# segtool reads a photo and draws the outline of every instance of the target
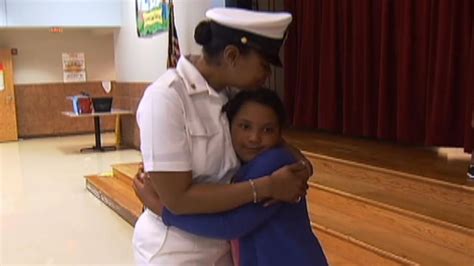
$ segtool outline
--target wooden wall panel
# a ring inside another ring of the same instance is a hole
[[[86,92],[95,97],[104,96],[111,96],[115,98],[119,94],[114,83],[111,94],[106,94],[102,87],[100,82],[88,82],[84,83],[59,83],[45,84],[15,85],[16,101],[18,119],[19,137],[32,137],[90,133],[94,132],[93,119],[87,118],[70,118],[62,115],[61,111],[73,111],[71,101],[66,99],[67,96],[77,95],[82,91]],[[115,117],[108,117],[101,119],[101,128],[104,130],[113,130],[115,127]],[[117,103],[114,102],[113,106],[117,108]]]
[[[136,113],[137,108],[140,101],[146,88],[148,87],[149,83],[119,83],[119,82],[115,84],[118,93],[117,97],[119,103],[123,108],[131,110]],[[139,149],[140,144],[139,135],[139,131],[138,126],[136,122],[136,116],[134,115],[132,116],[123,116],[121,122],[122,120],[121,128],[122,126],[122,143],[123,145]]]

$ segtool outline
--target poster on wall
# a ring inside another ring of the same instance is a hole
[[[138,36],[141,37],[150,37],[164,31],[167,31],[169,26],[169,0],[136,0],[136,21]]]
[[[84,53],[62,53],[63,71],[63,80],[65,83],[72,82],[85,82],[86,80],[85,58]]]

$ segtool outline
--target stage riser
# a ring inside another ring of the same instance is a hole
[[[124,183],[116,177],[108,177],[88,176],[86,179],[86,188],[96,197],[120,216],[126,221],[133,226],[137,220],[141,212],[143,207],[136,196],[134,194],[133,189],[128,183]]]
[[[310,180],[312,182],[343,191],[369,199],[391,205],[443,221],[471,229],[474,229],[474,190],[460,186],[450,185],[446,185],[440,182],[433,182],[429,180],[425,180],[421,177],[414,177],[405,174],[352,163],[308,154],[308,156],[315,168],[315,176]]]
[[[124,183],[131,187],[133,187],[133,178],[132,178],[125,173],[124,173],[117,168],[113,167],[113,173],[114,177],[115,177]]]
[[[427,221],[415,218],[405,213],[400,213],[391,209],[358,200],[350,195],[332,190],[328,191],[324,187],[316,185],[310,187],[308,196],[310,215],[312,221],[325,227],[393,254],[399,257],[405,258],[423,265],[460,265],[474,265],[474,239],[473,235]]]
[[[376,252],[369,249],[358,243],[355,243],[331,233],[317,227],[313,225],[313,229],[323,247],[328,260],[329,264],[335,266],[343,266],[352,265],[356,266],[377,265],[392,266],[399,265],[419,265],[408,261],[407,260],[399,259],[393,257],[383,256]]]
[[[112,165],[113,172],[114,176],[121,180],[122,182],[127,183],[131,188],[133,184],[133,178],[136,173],[137,173],[138,169],[138,163],[130,163],[126,164],[122,164]]]

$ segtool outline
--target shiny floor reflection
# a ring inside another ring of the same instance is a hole
[[[107,172],[111,171],[110,164],[141,161],[140,154],[135,150],[124,150],[102,153],[79,153],[80,148],[90,146],[94,141],[94,135],[32,139],[15,142],[0,143],[0,265],[35,265],[39,264],[52,265],[99,265],[112,264],[133,265],[133,256],[131,247],[132,227],[88,192],[85,188],[85,175]],[[114,143],[114,134],[105,134],[103,138],[106,143]]]

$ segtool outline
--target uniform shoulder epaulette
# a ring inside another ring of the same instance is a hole
[[[171,87],[171,85],[175,82],[179,80],[179,77],[175,69],[169,69],[160,77],[159,82],[163,85],[167,87]]]

